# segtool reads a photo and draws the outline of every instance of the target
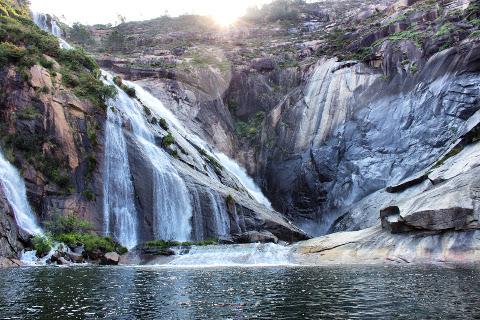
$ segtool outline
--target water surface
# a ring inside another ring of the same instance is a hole
[[[205,268],[201,269],[141,267],[83,267],[69,268],[47,267],[31,267],[0,270],[0,319],[249,319],[416,319],[471,318],[480,316],[480,269],[476,267],[462,267],[452,268],[425,266],[354,266],[344,267]]]

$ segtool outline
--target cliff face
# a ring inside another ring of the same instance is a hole
[[[164,222],[176,223],[168,216],[174,201],[188,203],[188,212],[175,212],[187,216],[186,239],[201,240],[211,238],[240,236],[257,232],[266,234],[268,240],[294,241],[307,238],[305,234],[278,213],[255,200],[239,180],[212,156],[207,145],[188,133],[173,118],[163,114],[163,105],[150,96],[127,96],[128,88],[102,75],[96,63],[82,50],[60,48],[58,39],[36,27],[24,11],[20,11],[13,2],[3,0],[0,4],[0,27],[8,32],[0,33],[0,109],[1,153],[18,168],[25,182],[29,202],[41,222],[70,214],[93,223],[96,232],[120,238],[119,227],[129,210],[136,213],[134,218],[138,220],[132,233],[139,234],[134,243],[156,239],[171,240],[170,235],[159,233],[158,228],[170,229]],[[0,257],[16,258],[30,238],[16,226],[14,212],[1,192],[1,230]],[[54,22],[50,17],[42,17],[42,28],[52,29]],[[179,186],[185,184],[181,198],[175,199]],[[119,158],[124,159],[123,166],[114,168]],[[115,148],[118,144],[123,145],[122,154]],[[139,124],[144,132],[137,131]]]
[[[152,27],[162,22],[165,27],[174,20],[165,18],[149,22],[127,23],[112,29],[89,29],[96,40],[88,45],[99,53],[99,60],[106,66],[139,82],[164,101],[186,123],[218,148],[239,160],[255,178],[271,200],[274,207],[299,223],[312,234],[323,234],[330,231],[355,230],[371,226],[377,221],[385,200],[372,199],[374,193],[399,182],[437,162],[441,156],[460,136],[459,129],[478,109],[478,70],[477,3],[473,1],[377,1],[366,4],[356,1],[327,1],[293,6],[296,15],[286,15],[276,22],[269,19],[272,7],[266,7],[261,20],[247,16],[236,27],[228,31],[211,28],[201,34],[187,28],[188,24],[185,20],[176,31]],[[130,34],[137,45],[103,51],[109,34],[116,32]],[[139,41],[140,31],[154,37],[154,43],[148,48]],[[216,62],[201,60],[197,54],[210,53],[216,49]],[[362,200],[369,204],[369,211],[359,204]],[[174,40],[174,36],[189,40],[181,43]],[[122,59],[116,58],[117,50],[123,53]]]

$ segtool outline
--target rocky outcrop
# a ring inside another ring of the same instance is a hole
[[[339,264],[367,264],[378,263],[382,264],[389,263],[401,264],[410,263],[466,263],[477,262],[480,258],[479,251],[478,231],[460,231],[424,232],[397,234],[392,234],[383,230],[380,225],[359,231],[337,233],[300,243],[294,247],[295,257],[298,263],[318,265]]]
[[[28,245],[29,236],[22,231],[17,225],[13,210],[8,202],[0,183],[0,267],[5,266],[17,266],[21,263],[17,260],[19,257],[21,252],[24,248],[27,243]]]

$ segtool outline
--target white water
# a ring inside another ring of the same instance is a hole
[[[172,163],[169,155],[155,144],[154,130],[146,118],[143,109],[143,105],[149,108],[154,115],[166,119],[174,130],[175,139],[184,139],[196,143],[212,156],[216,156],[227,169],[237,177],[251,195],[270,209],[270,203],[253,181],[240,166],[223,154],[212,154],[208,145],[197,136],[187,131],[171,112],[156,98],[136,84],[125,81],[128,86],[135,88],[137,97],[144,105],[131,98],[119,88],[117,97],[108,103],[112,107],[108,111],[105,138],[104,201],[104,233],[112,236],[129,249],[133,247],[139,242],[139,223],[134,201],[134,191],[128,159],[128,153],[125,132],[125,123],[129,123],[132,133],[132,137],[145,157],[150,163],[154,171],[153,180],[153,230],[155,239],[185,241],[191,239],[192,227],[190,222],[193,212],[189,191]],[[224,201],[218,194],[208,193],[217,236],[229,234],[229,218],[227,214]],[[61,31],[54,20],[47,21],[46,15],[33,13],[34,20],[39,27],[57,36],[63,48],[72,48],[61,37]],[[197,163],[204,163],[196,150],[189,143],[185,143],[188,153],[194,157]],[[112,76],[106,73],[109,83],[113,85]],[[212,170],[208,170],[209,176],[216,177]]]
[[[208,190],[208,194],[210,202],[210,206],[212,210],[212,214],[214,219],[216,235],[217,238],[224,236],[230,235],[230,223],[226,208],[225,207],[225,203],[217,193],[213,194],[212,191]]]
[[[262,204],[267,208],[272,209],[271,203],[270,202],[263,193],[259,187],[253,180],[246,172],[244,168],[240,167],[238,163],[231,159],[223,153],[218,152],[215,154],[220,161],[220,163],[239,179],[242,184],[249,192],[254,198],[258,202]]]
[[[132,82],[124,81],[128,85],[135,88],[138,97],[145,105],[149,106],[154,113],[167,120],[173,125],[180,135],[202,147],[206,152],[218,159],[220,163],[231,173],[239,179],[242,184],[253,197],[257,201],[270,209],[272,209],[270,201],[268,199],[263,193],[259,187],[254,181],[238,163],[224,154],[219,152],[209,152],[210,148],[207,143],[194,134],[188,131],[183,127],[170,110],[165,107],[161,101],[154,97],[140,86]]]
[[[133,248],[138,242],[138,230],[137,213],[134,204],[134,191],[128,159],[127,147],[122,128],[123,120],[118,112],[114,112],[109,108],[107,114],[107,121],[105,129],[105,153],[103,177],[104,197],[103,209],[104,221],[104,234],[112,237],[129,249]]]
[[[182,254],[182,250],[177,250],[178,257],[168,264],[168,266],[208,267],[217,266],[267,266],[294,265],[290,260],[290,248],[275,244],[260,244],[255,244],[220,245],[204,246],[194,246],[187,254]]]
[[[64,49],[70,49],[72,48],[66,41],[62,39],[62,33],[60,28],[57,24],[57,22],[53,19],[48,19],[46,14],[45,14],[33,12],[32,13],[33,20],[37,26],[43,30],[52,34],[58,38],[59,40],[60,47]]]
[[[26,188],[23,180],[14,166],[7,161],[0,151],[0,183],[7,199],[14,212],[16,222],[19,227],[26,232],[32,235],[41,234],[42,230],[38,225],[34,214],[28,202],[26,194]]]
[[[112,104],[116,109],[115,113],[119,113],[123,119],[129,123],[132,129],[134,140],[143,152],[145,158],[149,161],[154,172],[153,179],[153,229],[155,239],[186,241],[190,239],[191,233],[190,219],[192,215],[192,208],[189,193],[184,181],[179,175],[175,167],[171,164],[169,155],[161,148],[155,144],[155,139],[151,126],[147,121],[143,112],[143,106],[135,100],[131,98],[118,87],[118,95]],[[121,140],[117,135],[122,135],[121,122],[117,125],[118,129],[107,133],[106,138],[107,141],[116,141]],[[113,84],[108,73],[109,83]]]

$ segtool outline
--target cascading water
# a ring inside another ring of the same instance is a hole
[[[123,134],[122,127],[123,120],[119,113],[114,112],[110,107],[107,112],[107,121],[105,131],[105,156],[103,177],[104,183],[104,202],[103,206],[104,216],[104,235],[111,235],[127,248],[133,248],[138,242],[138,230],[137,213],[134,204],[134,193],[129,164],[128,160],[127,145]]]
[[[172,128],[176,139],[182,139],[186,142],[191,142],[202,148],[211,156],[216,157],[223,166],[237,177],[254,199],[271,209],[270,203],[255,183],[237,163],[220,153],[214,153],[204,141],[184,128],[170,111],[157,99],[136,84],[125,81],[127,85],[135,89],[138,101],[131,98],[119,88],[117,97],[109,102],[105,132],[104,187],[104,233],[112,236],[125,246],[132,249],[139,241],[140,225],[135,203],[135,194],[128,154],[129,138],[136,145],[153,170],[153,224],[153,234],[156,239],[184,241],[189,240],[194,236],[198,241],[205,237],[203,228],[192,233],[191,219],[197,225],[208,223],[198,214],[192,218],[193,210],[192,201],[197,204],[201,201],[195,186],[190,192],[172,162],[171,157],[155,143],[155,130],[147,120],[143,110],[145,106],[156,116],[166,119]],[[170,265],[283,265],[290,264],[288,257],[290,250],[282,246],[271,244],[254,244],[248,245],[193,247],[188,254],[181,254]],[[215,190],[203,190],[208,202],[213,223],[209,228],[218,237],[230,234],[230,222],[224,200]],[[45,15],[34,15],[35,21],[41,28],[50,32],[59,37],[61,33],[53,19],[48,24]],[[189,143],[181,143],[197,163],[204,163],[195,148]],[[114,85],[112,76],[104,71],[108,84]],[[218,179],[214,172],[205,167],[209,176]],[[58,39],[63,48],[71,48],[65,41]]]
[[[222,164],[233,174],[239,179],[242,184],[257,201],[262,204],[267,208],[272,209],[271,203],[266,197],[258,186],[253,180],[240,165],[233,160],[226,156],[225,154],[217,152],[215,154]]]
[[[190,239],[191,233],[190,219],[192,214],[192,208],[189,193],[187,187],[175,168],[171,163],[169,157],[164,150],[158,147],[155,143],[155,138],[153,130],[142,112],[143,108],[137,101],[131,98],[119,88],[119,92],[116,98],[112,103],[116,113],[130,124],[132,129],[135,141],[142,151],[146,158],[150,163],[154,171],[153,180],[153,230],[155,239],[186,241]],[[123,136],[121,125],[123,121],[119,121],[116,125],[118,129],[110,131],[106,137],[106,141],[120,141],[125,138],[119,136]],[[113,84],[111,77],[107,74],[111,84]],[[124,152],[126,158],[126,146]]]
[[[15,167],[10,164],[0,151],[0,183],[5,194],[7,200],[11,206],[14,212],[16,222],[19,227],[26,232],[32,235],[41,234],[42,230],[37,224],[35,216],[28,202],[26,194],[26,188],[23,180],[20,176]]]
[[[225,266],[268,266],[293,265],[291,258],[291,251],[289,247],[269,243],[265,244],[255,244],[231,245],[225,246],[219,245],[203,246],[196,246],[191,248],[188,253],[183,253],[181,249],[177,250],[177,257],[167,265],[169,266],[185,266],[189,267],[196,266],[206,267]]]
[[[140,86],[134,83],[125,81],[127,84],[135,89],[138,97],[158,115],[166,119],[173,124],[175,128],[181,135],[186,137],[189,141],[193,142],[204,148],[207,153],[210,149],[210,148],[206,142],[202,140],[196,135],[189,132],[183,127],[170,110],[167,109],[158,99],[154,97]],[[223,166],[238,179],[255,200],[267,207],[267,208],[272,209],[270,201],[268,199],[254,181],[238,163],[224,154],[219,152],[213,152],[212,155],[216,157]]]

